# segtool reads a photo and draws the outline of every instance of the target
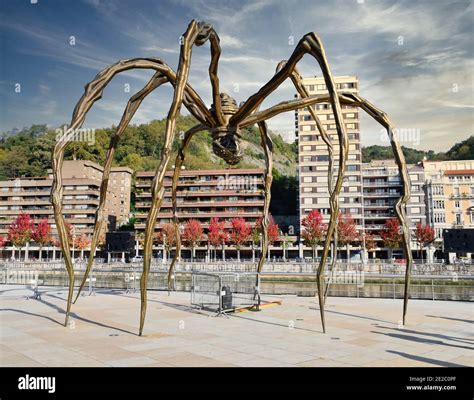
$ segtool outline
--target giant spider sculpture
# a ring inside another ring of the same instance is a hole
[[[200,123],[185,132],[175,163],[172,185],[173,222],[178,225],[176,193],[179,174],[188,146],[194,134],[203,131],[210,131],[213,140],[212,145],[214,153],[231,165],[237,164],[242,156],[240,144],[243,127],[257,123],[266,160],[262,233],[262,250],[256,271],[261,272],[268,244],[267,230],[272,178],[272,141],[267,130],[266,120],[284,112],[308,108],[329,153],[328,186],[330,197],[330,219],[327,229],[327,237],[317,272],[317,285],[322,327],[325,333],[324,304],[324,275],[331,242],[335,247],[337,239],[335,230],[339,208],[339,198],[348,156],[348,139],[341,111],[341,104],[358,107],[364,110],[387,130],[403,184],[402,193],[396,205],[396,212],[402,225],[402,242],[407,260],[403,313],[403,324],[406,316],[412,260],[406,214],[406,206],[410,193],[409,180],[405,160],[391,122],[385,113],[360,96],[349,93],[337,93],[336,88],[320,38],[314,33],[308,33],[299,41],[289,59],[278,64],[275,75],[256,93],[239,106],[233,98],[219,91],[218,63],[221,52],[218,35],[210,24],[192,20],[181,38],[179,63],[177,72],[173,71],[165,62],[158,58],[138,58],[122,60],[106,68],[85,86],[85,92],[75,107],[71,122],[62,141],[57,142],[53,151],[53,185],[51,195],[57,228],[68,274],[69,284],[65,325],[68,324],[74,288],[74,273],[65,223],[62,213],[62,180],[61,173],[65,148],[74,138],[75,130],[80,128],[93,104],[102,97],[103,90],[115,75],[130,69],[150,69],[156,71],[147,84],[129,99],[121,120],[111,139],[106,158],[100,190],[100,199],[95,218],[95,225],[91,242],[91,250],[86,270],[76,297],[76,302],[85,283],[92,266],[100,230],[104,221],[104,209],[111,166],[115,150],[119,139],[142,102],[150,93],[166,82],[174,87],[173,99],[168,113],[162,155],[151,187],[152,199],[145,230],[143,271],[140,279],[141,305],[139,336],[143,333],[147,304],[147,284],[151,261],[153,233],[165,190],[163,185],[166,169],[171,157],[172,146],[176,132],[176,120],[183,104]],[[210,44],[211,58],[209,69],[213,103],[209,110],[201,98],[188,82],[193,45],[203,46],[208,40]],[[313,56],[320,66],[327,88],[327,95],[309,95],[296,68],[297,64],[306,53]],[[337,177],[333,177],[335,157],[333,143],[317,116],[313,106],[318,103],[331,103],[338,139]],[[293,83],[300,98],[279,103],[272,107],[260,111],[258,106],[289,77]],[[169,268],[168,284],[172,278],[176,255]],[[179,253],[179,235],[177,230],[177,256]]]

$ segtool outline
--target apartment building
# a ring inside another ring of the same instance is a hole
[[[385,222],[391,218],[396,218],[395,205],[400,197],[402,190],[402,184],[397,166],[394,160],[375,160],[371,162],[362,164],[364,225],[364,230],[369,233],[373,234],[379,248],[383,248],[384,246],[380,237],[380,232],[384,227]],[[424,188],[424,171],[422,165],[408,165],[409,176],[411,183],[411,195],[410,200],[407,206],[407,218],[409,222],[411,231],[414,231],[418,222],[426,226],[426,212]],[[412,248],[415,248],[415,243],[412,243]]]
[[[426,178],[426,189],[428,222],[435,230],[438,243],[442,242],[442,230],[449,228],[474,228],[474,160],[456,160],[454,161],[424,161],[423,165]]]
[[[299,205],[300,225],[303,218],[313,210],[321,211],[327,223],[329,219],[328,168],[328,153],[326,145],[322,139],[315,122],[307,109],[303,109],[295,111],[295,125],[298,144],[299,170]],[[342,111],[346,129],[349,137],[349,153],[340,200],[340,211],[351,213],[356,222],[358,229],[362,228],[363,219],[362,190],[362,162],[359,120],[359,113],[356,107],[342,105]],[[335,150],[336,160],[338,157],[338,139],[333,112],[329,103],[322,103],[314,106],[317,115],[332,140]],[[354,76],[338,76],[334,78],[338,91],[358,93],[358,79]],[[327,90],[323,77],[315,77],[313,78],[305,78],[303,82],[310,95],[326,94]]]
[[[225,169],[221,170],[181,170],[177,192],[177,205],[180,222],[184,222],[189,219],[198,219],[206,231],[211,218],[218,218],[227,221],[227,228],[230,228],[230,219],[238,217],[242,217],[251,224],[255,224],[258,218],[262,216],[264,201],[263,191],[264,183],[263,179],[264,169]],[[143,232],[151,202],[151,185],[155,172],[136,172],[136,182],[135,227],[138,232]],[[168,171],[165,176],[165,193],[162,205],[157,218],[157,230],[161,225],[173,221],[171,195],[172,179],[173,171]]]
[[[76,160],[74,161],[64,161],[62,173],[63,181],[63,213],[65,220],[73,226],[77,235],[84,234],[88,235],[92,234],[96,209],[99,205],[100,187],[103,168],[97,164],[89,161]],[[0,182],[0,235],[6,236],[10,224],[20,213],[27,213],[36,221],[46,218],[52,226],[54,235],[56,228],[53,209],[50,199],[52,183],[52,172],[49,176],[41,177],[16,178]],[[113,167],[111,171],[105,212],[109,222],[120,225],[128,221],[130,206],[130,197],[132,170],[126,167]]]

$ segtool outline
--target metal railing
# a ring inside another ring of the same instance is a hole
[[[197,260],[193,261],[187,260],[178,262],[175,268],[177,272],[256,272],[258,259],[256,256],[256,260],[246,259],[222,262],[221,260],[213,261]],[[336,262],[336,269],[340,271],[357,271],[371,274],[390,275],[404,275],[406,270],[406,264],[404,260],[396,260],[392,263],[382,262],[375,260],[369,260],[365,265],[361,262]],[[442,276],[474,276],[474,264],[468,263],[445,264],[441,263],[425,263],[420,260],[415,260],[412,270],[413,276],[433,275]],[[315,274],[319,266],[319,261],[292,261],[278,260],[274,262],[266,260],[263,266],[262,273],[285,274]],[[36,270],[65,271],[65,265],[63,261],[58,260],[47,262],[26,262],[14,261],[0,262],[0,269],[13,269],[22,270],[27,269]],[[100,260],[94,263],[94,271],[121,271],[142,270],[143,261],[128,263],[119,262],[109,263]],[[167,271],[171,261],[153,260],[150,267],[154,271]],[[86,270],[86,259],[74,264],[75,272],[81,274]],[[328,268],[331,264],[330,258],[327,263]]]

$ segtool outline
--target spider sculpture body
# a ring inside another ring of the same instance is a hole
[[[325,299],[323,279],[331,242],[334,247],[337,243],[336,226],[339,207],[339,198],[348,156],[348,139],[341,111],[341,104],[358,107],[364,110],[387,130],[403,184],[402,194],[395,207],[402,226],[402,241],[407,261],[403,315],[403,324],[406,316],[412,260],[406,216],[406,204],[409,198],[410,189],[408,175],[404,157],[392,124],[386,114],[361,97],[348,93],[338,93],[319,37],[313,33],[306,34],[299,42],[288,60],[279,63],[274,76],[256,93],[239,106],[235,100],[226,94],[220,93],[217,72],[220,53],[219,37],[210,24],[192,20],[181,38],[179,65],[176,72],[159,58],[139,58],[122,60],[104,69],[85,88],[85,93],[76,105],[65,139],[57,143],[53,151],[53,184],[51,196],[59,236],[69,279],[69,286],[65,324],[67,325],[72,302],[74,283],[74,272],[62,209],[62,183],[61,172],[65,146],[74,139],[75,130],[80,128],[93,104],[102,97],[103,90],[115,75],[130,69],[150,69],[156,71],[148,83],[128,101],[120,122],[111,138],[103,173],[99,205],[96,214],[90,254],[86,270],[75,300],[77,301],[92,266],[101,227],[104,221],[104,208],[110,171],[115,150],[120,137],[144,99],[162,84],[169,83],[174,87],[173,99],[168,113],[161,159],[152,184],[152,200],[145,228],[143,272],[140,280],[141,306],[139,335],[143,332],[147,302],[147,284],[151,261],[153,233],[164,193],[163,183],[175,136],[176,120],[183,104],[200,123],[185,132],[175,163],[172,187],[173,219],[177,227],[178,221],[176,194],[179,172],[184,161],[186,150],[193,136],[200,131],[209,131],[212,136],[214,153],[231,165],[237,164],[243,156],[240,143],[242,127],[257,124],[266,161],[262,231],[262,255],[256,268],[259,273],[262,269],[268,244],[267,228],[272,178],[272,140],[267,131],[266,120],[281,113],[304,108],[308,108],[329,153],[328,186],[330,197],[330,220],[321,260],[317,270],[317,285],[322,326],[325,333],[324,306]],[[199,46],[210,42],[211,59],[209,69],[213,103],[208,109],[200,97],[188,82],[193,45]],[[297,63],[306,54],[313,56],[321,68],[327,89],[327,95],[310,96],[302,83],[302,79],[296,68]],[[259,110],[260,104],[288,78],[293,82],[299,98],[279,103],[267,109]],[[329,103],[334,115],[338,140],[334,144],[317,117],[313,106],[318,103]],[[170,285],[177,257],[170,264],[168,279]],[[337,176],[333,176],[335,170],[336,148],[337,152]],[[176,254],[180,254],[180,244],[178,236]]]

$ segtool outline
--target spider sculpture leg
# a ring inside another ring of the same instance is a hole
[[[75,107],[70,125],[65,134],[56,144],[53,150],[52,155],[53,178],[51,196],[55,220],[68,275],[68,281],[69,285],[65,325],[68,323],[74,286],[74,272],[68,239],[68,234],[62,212],[62,195],[63,189],[61,176],[65,147],[74,140],[77,129],[81,128],[88,112],[96,101],[102,97],[103,90],[115,75],[130,69],[152,69],[162,73],[173,83],[176,79],[176,75],[173,70],[158,58],[137,58],[135,59],[122,60],[108,67],[98,74],[85,88],[85,92]],[[188,85],[186,89],[187,105],[190,111],[196,118],[204,123],[212,116],[197,93]],[[207,118],[203,122],[203,115]]]
[[[172,202],[173,222],[175,229],[175,235],[176,251],[172,261],[169,267],[167,280],[168,286],[168,291],[171,291],[172,287],[172,278],[174,274],[175,265],[179,260],[181,243],[179,231],[179,218],[177,208],[177,189],[180,171],[185,159],[185,154],[192,137],[197,133],[206,129],[206,126],[199,124],[189,129],[184,135],[180,148],[176,157],[172,183]]]
[[[152,185],[152,201],[147,220],[145,231],[144,256],[143,273],[140,281],[141,297],[141,306],[139,335],[142,335],[146,315],[147,299],[147,282],[151,262],[152,240],[156,218],[160,208],[164,192],[163,181],[170,155],[175,132],[176,119],[179,113],[189,73],[192,49],[193,45],[201,46],[209,39],[211,47],[211,61],[209,72],[213,93],[214,111],[207,119],[207,124],[214,125],[218,122],[225,120],[222,113],[219,90],[219,82],[217,76],[218,61],[220,56],[219,38],[210,24],[192,20],[182,38],[182,42],[173,100],[167,118],[166,130],[161,162],[157,169]]]
[[[331,138],[327,133],[316,113],[313,106],[307,108],[315,122],[322,139],[326,144],[328,152],[328,192],[331,197],[333,190],[334,170],[334,150]],[[297,91],[301,98],[306,98],[310,96],[306,88],[303,84],[301,76],[295,67],[291,75],[291,79]],[[337,229],[335,229],[332,237],[332,247],[331,251],[332,255],[331,273],[331,277],[335,269],[337,258],[336,259],[337,243]],[[325,290],[324,301],[326,301],[329,285],[329,281],[326,285]],[[281,67],[279,66],[287,61],[283,61],[277,68],[277,72]],[[331,240],[331,237],[326,237],[326,241]]]
[[[257,272],[261,273],[268,251],[268,227],[269,221],[268,216],[271,197],[272,172],[273,164],[273,142],[268,132],[266,123],[263,121],[258,123],[261,139],[261,145],[264,151],[265,159],[264,188],[264,206],[261,230],[262,234],[262,248],[259,261],[258,263]]]
[[[395,159],[403,185],[402,194],[395,208],[402,227],[402,243],[407,261],[407,267],[405,277],[404,304],[403,309],[403,324],[405,324],[409,293],[411,271],[413,263],[413,259],[410,247],[410,234],[406,216],[406,206],[410,196],[410,182],[405,159],[393,125],[385,113],[377,108],[362,97],[349,93],[342,93],[337,96],[341,103],[361,108],[374,119],[387,129]],[[268,119],[281,113],[303,108],[311,106],[318,103],[327,103],[331,98],[327,95],[317,96],[319,95],[305,98],[283,102],[279,103],[271,108],[254,113],[246,118],[241,122],[241,126],[248,126]]]
[[[334,81],[327,60],[322,42],[315,33],[309,33],[303,37],[297,45],[294,51],[288,60],[266,85],[248,99],[234,116],[230,120],[230,124],[237,126],[243,125],[243,119],[250,118],[257,107],[264,101],[267,96],[277,88],[286,78],[290,77],[296,65],[305,54],[309,54],[313,56],[319,64],[323,74],[329,95],[329,100],[332,106],[339,143],[338,175],[334,187],[334,189],[330,196],[330,204],[331,218],[327,230],[327,237],[331,238],[336,228],[337,221],[336,217],[339,211],[339,194],[341,190],[343,182],[343,175],[345,171],[348,154],[348,138],[346,133],[339,100]],[[323,330],[325,332],[323,280],[330,244],[330,240],[326,240],[321,259],[317,272],[317,278],[318,294],[321,318]]]
[[[188,78],[190,66],[192,47],[198,37],[199,29],[198,23],[193,20],[189,25],[187,30],[182,38],[182,42],[176,82],[174,89],[174,94],[172,103],[168,113],[161,161],[157,168],[151,187],[152,198],[145,229],[144,254],[143,272],[140,281],[141,305],[139,335],[142,335],[146,315],[147,301],[147,284],[151,261],[153,236],[157,215],[161,206],[164,194],[164,188],[163,183],[168,163],[170,159],[172,147],[175,135],[176,122],[183,100],[185,86]]]
[[[116,147],[120,137],[126,128],[146,96],[162,84],[168,82],[168,78],[165,77],[158,71],[149,81],[144,88],[131,97],[122,116],[121,120],[114,134],[111,138],[109,148],[107,154],[103,172],[100,190],[99,204],[96,211],[94,228],[90,248],[91,249],[85,273],[76,295],[74,303],[78,300],[80,294],[85,284],[91,269],[100,232],[105,218],[104,213],[103,214],[106,201],[109,178],[113,159]]]
[[[74,303],[77,301],[89,275],[90,271],[92,267],[96,248],[100,232],[104,219],[103,211],[105,206],[107,194],[108,184],[114,153],[120,137],[127,127],[143,101],[148,95],[164,83],[170,82],[170,78],[166,76],[161,72],[157,72],[144,87],[144,88],[131,97],[127,104],[121,120],[115,132],[110,141],[109,149],[106,158],[101,184],[99,205],[96,211],[94,228],[90,247],[91,249],[86,270],[76,296]],[[186,93],[184,103],[188,109],[195,108],[193,114],[199,116],[201,121],[206,121],[206,118],[198,107],[197,108]]]
[[[72,262],[69,253],[69,245],[66,241],[67,237],[64,221],[61,212],[62,187],[61,172],[64,149],[74,136],[74,130],[81,127],[87,113],[95,101],[99,100],[105,87],[116,74],[126,70],[135,68],[146,69],[154,69],[160,72],[175,86],[177,78],[175,73],[171,68],[158,58],[150,58],[146,59],[140,59],[122,60],[99,73],[94,80],[87,85],[85,93],[76,106],[70,126],[63,140],[54,147],[53,154],[53,187],[51,196],[60,239],[65,257],[65,261],[69,279],[68,305],[66,315],[66,325],[69,316],[74,280],[74,274]],[[189,24],[200,28],[195,42],[198,46],[203,44],[209,39],[211,43],[211,51],[212,59],[209,71],[213,87],[213,97],[217,98],[215,92],[218,92],[217,67],[220,52],[218,36],[210,25],[193,21]],[[183,102],[189,110],[199,121],[207,126],[216,123],[215,114],[211,114],[197,93],[186,82]],[[110,170],[107,166],[112,159],[112,154],[115,149],[119,135],[112,138],[108,154],[104,177],[101,187],[103,201],[105,202],[107,181]],[[96,213],[96,224],[93,236],[97,242],[102,218],[103,208],[99,207]],[[89,257],[88,264],[78,296],[92,267],[93,257]],[[136,112],[135,105],[142,102],[136,98],[130,111]],[[125,128],[128,123],[124,116],[121,125]],[[150,93],[146,90],[149,85],[143,89],[148,93],[141,93],[145,96]],[[216,108],[220,111],[220,102]]]
[[[410,288],[411,271],[413,264],[413,257],[410,246],[410,231],[406,213],[406,207],[410,197],[410,181],[406,161],[397,136],[394,125],[389,118],[386,113],[376,107],[365,99],[357,95],[351,94],[344,94],[344,96],[354,101],[357,105],[378,122],[387,130],[394,156],[402,182],[402,192],[401,196],[397,202],[395,208],[398,217],[402,227],[402,244],[407,262],[405,275],[404,296],[402,322],[405,326]]]

